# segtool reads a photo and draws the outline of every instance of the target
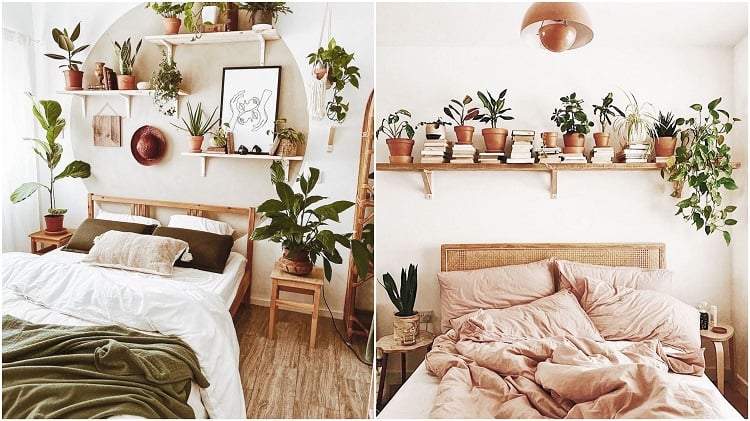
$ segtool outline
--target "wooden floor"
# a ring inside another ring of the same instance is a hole
[[[362,364],[344,344],[334,329],[330,318],[319,317],[317,343],[315,348],[309,348],[310,328],[310,315],[282,310],[278,312],[274,341],[267,338],[269,311],[267,307],[253,305],[241,307],[234,319],[240,346],[240,372],[245,395],[247,418],[367,418],[367,409],[371,380],[371,367]],[[364,357],[365,342],[363,338],[354,338],[354,348]],[[343,321],[336,320],[339,330],[343,332]]]
[[[729,381],[725,381],[725,397],[732,405],[744,418],[748,418],[748,399],[743,396],[743,395],[736,391]]]

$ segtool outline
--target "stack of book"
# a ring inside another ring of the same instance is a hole
[[[581,153],[561,153],[561,163],[566,164],[578,164],[582,163],[584,164],[588,162],[585,156]]]
[[[226,146],[218,147],[220,146],[208,146],[205,151],[206,153],[225,154],[227,153],[227,149]]]
[[[656,156],[655,158],[655,162],[658,163],[666,163],[668,159],[672,157],[673,156]]]
[[[561,162],[561,154],[562,150],[558,147],[547,147],[543,146],[534,150],[538,159],[538,163],[557,163]]]
[[[505,162],[505,152],[478,152],[478,158],[477,162],[482,163],[493,163],[497,164]]]
[[[454,163],[474,163],[476,158],[477,152],[474,146],[470,144],[455,144],[452,149],[452,155],[449,162]]]
[[[505,161],[508,163],[534,163],[535,159],[532,155],[532,150],[533,146],[532,143],[534,139],[535,131],[531,130],[511,130],[511,141],[512,141],[510,157]]]
[[[648,162],[648,156],[650,152],[650,148],[648,144],[631,144],[616,155],[616,157],[618,162],[633,163],[644,163]]]
[[[431,140],[427,139],[424,143],[421,155],[421,163],[441,163],[446,162],[445,159],[450,159],[452,146],[446,139],[437,139]]]
[[[593,147],[591,154],[591,163],[612,163],[614,156],[614,148],[609,146],[603,147]]]

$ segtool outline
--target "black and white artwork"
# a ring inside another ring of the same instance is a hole
[[[257,145],[263,153],[268,153],[273,145],[273,132],[278,111],[280,74],[281,66],[267,66],[263,67],[235,67],[223,69],[221,108],[221,122],[230,124],[228,130],[233,133],[235,149],[243,144],[248,150],[252,150]]]

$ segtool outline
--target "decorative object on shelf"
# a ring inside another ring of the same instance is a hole
[[[546,147],[551,148],[557,147],[558,136],[558,132],[542,132],[541,137],[543,141],[543,145]]]
[[[320,171],[311,167],[307,178],[303,173],[298,177],[301,193],[297,193],[285,182],[286,176],[282,164],[275,160],[271,165],[271,181],[274,185],[279,199],[268,199],[257,208],[257,212],[261,212],[270,220],[269,224],[255,229],[251,235],[252,240],[268,240],[282,244],[285,253],[279,260],[283,267],[288,267],[303,271],[312,266],[322,257],[325,277],[330,283],[332,272],[332,263],[341,264],[343,260],[336,247],[337,243],[349,249],[351,233],[337,234],[326,228],[329,221],[339,222],[339,215],[354,205],[353,202],[340,200],[319,206],[319,201],[328,198],[319,196],[311,196],[312,191],[319,181]]]
[[[204,120],[204,113],[200,101],[194,111],[189,101],[187,104],[188,114],[188,119],[182,118],[183,125],[179,126],[173,123],[171,125],[181,130],[188,132],[191,136],[189,140],[189,152],[200,153],[205,134],[209,132],[212,127],[219,121],[218,117],[214,119],[218,108],[217,106],[208,118]]]
[[[591,127],[595,126],[593,122],[589,120],[581,105],[584,101],[576,97],[576,93],[574,92],[569,95],[560,98],[561,104],[561,108],[555,108],[551,118],[561,130],[563,133],[564,146],[568,148],[576,148],[565,153],[580,153],[584,152],[585,135],[589,133]]]
[[[90,86],[89,85],[89,89],[104,89],[105,87],[104,79],[105,75],[105,62],[95,62],[96,67],[95,74],[98,81],[98,85]]]
[[[196,28],[194,15],[192,9],[195,2],[148,2],[145,7],[153,9],[157,14],[163,17],[165,35],[171,35],[178,34],[182,22],[188,31],[195,32]],[[180,19],[180,15],[184,17],[184,22]]]
[[[383,133],[386,137],[386,142],[390,152],[389,161],[392,163],[413,163],[412,151],[414,144],[413,138],[415,131],[409,121],[405,119],[407,117],[411,117],[411,113],[407,110],[403,109],[399,109],[381,120],[381,124],[376,131],[376,137]],[[400,137],[405,133],[407,138]],[[404,117],[402,121],[400,116]]]
[[[615,118],[613,127],[624,141],[623,146],[627,145],[646,144],[651,145],[648,136],[655,120],[653,110],[653,106],[649,103],[645,103],[639,104],[637,100],[633,94],[625,92],[625,94],[628,99],[628,104],[625,108],[624,112],[624,116]]]
[[[450,104],[443,109],[444,113],[456,123],[454,130],[459,144],[472,144],[472,140],[474,129],[474,127],[465,125],[465,122],[475,119],[479,113],[479,109],[476,107],[469,108],[467,111],[466,106],[474,100],[467,94],[462,101],[455,99],[451,99]],[[460,109],[460,113],[457,107],[454,106],[455,103]]]
[[[226,14],[227,10],[227,2],[203,2],[201,5],[201,20],[204,25],[214,25],[219,24],[220,16]]]
[[[83,90],[83,72],[79,70],[78,65],[82,64],[81,61],[72,59],[75,55],[89,47],[89,44],[84,45],[77,48],[73,45],[80,35],[80,21],[70,35],[64,27],[62,31],[57,28],[53,28],[52,33],[53,39],[61,49],[67,53],[67,57],[61,54],[49,53],[43,54],[47,57],[56,60],[64,60],[68,63],[59,66],[60,68],[67,67],[67,70],[63,71],[66,82],[66,90]]]
[[[690,107],[698,113],[698,118],[677,118],[677,126],[687,125],[680,133],[681,144],[676,149],[674,157],[668,160],[665,168],[661,170],[661,176],[673,184],[672,197],[680,198],[683,187],[688,187],[689,197],[676,203],[678,210],[676,214],[708,235],[717,231],[721,231],[728,246],[731,241],[731,236],[727,228],[738,223],[728,215],[736,210],[736,206],[731,205],[723,206],[722,189],[735,191],[738,187],[732,177],[731,148],[725,141],[725,135],[729,133],[739,119],[730,117],[728,111],[717,108],[722,98],[716,98],[706,106],[707,116],[703,116],[704,107],[700,104],[694,104]]]
[[[650,132],[650,136],[654,139],[655,157],[668,157],[674,155],[677,139],[677,122],[674,116],[670,111],[665,114],[659,111]]]
[[[334,38],[331,38],[325,48],[321,45],[316,52],[308,54],[308,60],[314,69],[327,69],[327,80],[331,83],[332,89],[332,99],[326,104],[325,113],[329,120],[336,122],[341,123],[345,120],[349,109],[349,103],[343,102],[343,96],[339,93],[349,84],[355,88],[359,88],[359,81],[360,75],[359,68],[350,64],[354,59],[354,53],[348,54],[345,49],[337,44]],[[321,118],[319,110],[311,109],[314,118]],[[311,106],[316,105],[311,102]]]
[[[140,164],[144,166],[151,166],[161,161],[165,154],[167,147],[166,141],[163,135],[157,128],[148,125],[144,125],[136,130],[131,139],[131,152],[135,160]]]
[[[297,156],[297,146],[305,143],[305,135],[302,133],[292,128],[286,126],[286,119],[280,119],[275,122],[276,129],[270,132],[274,137],[274,142],[269,152],[270,155],[289,156]]]
[[[482,133],[485,143],[487,152],[500,152],[504,151],[508,130],[504,128],[498,128],[497,123],[499,119],[506,120],[511,120],[515,117],[503,115],[512,108],[504,108],[507,89],[503,89],[495,99],[488,89],[486,96],[482,91],[477,91],[477,95],[482,103],[487,114],[477,114],[476,119],[482,122],[491,124],[491,128],[486,128],[482,129]]]
[[[94,138],[94,146],[119,147],[121,146],[121,123],[122,117],[118,115],[114,109],[107,102],[99,113],[93,117],[92,123]],[[116,115],[102,115],[101,113],[106,108],[110,108]]]
[[[593,38],[593,33],[591,20],[586,10],[580,3],[572,2],[537,2],[532,4],[524,15],[521,26],[521,37],[531,45],[543,47],[552,52],[560,52],[581,47],[589,43]]]
[[[117,76],[113,69],[106,67],[104,68],[105,80],[105,90],[118,90]]]
[[[249,152],[246,146],[242,145],[241,144],[237,151],[239,155],[247,155]]]
[[[446,132],[445,131],[445,126],[453,124],[451,123],[442,121],[439,116],[435,121],[427,122],[422,122],[418,123],[418,126],[425,126],[425,133],[426,139],[430,140],[434,140],[445,139]]]
[[[226,21],[226,31],[237,31],[239,28],[239,20],[238,16],[239,8],[235,2],[227,2]]]
[[[416,300],[417,286],[418,281],[416,265],[409,264],[408,272],[402,268],[401,273],[400,291],[390,273],[383,274],[383,280],[380,284],[386,290],[391,301],[398,311],[394,313],[393,328],[393,335],[396,342],[402,345],[407,345],[414,344],[419,336],[420,326],[420,317],[418,312],[414,311],[414,305]]]
[[[602,100],[602,105],[592,105],[595,117],[598,113],[601,130],[601,132],[593,133],[596,148],[597,147],[605,147],[609,146],[610,134],[606,132],[607,125],[612,125],[612,118],[617,116],[624,117],[623,111],[613,104],[613,95],[610,91]]]
[[[213,143],[215,147],[219,147],[224,149],[225,153],[231,153],[232,147],[229,143],[229,138],[231,134],[225,128],[225,126],[228,130],[228,123],[224,123],[223,125],[220,125],[216,132],[210,132],[213,136]]]
[[[168,57],[166,53],[162,52],[163,56],[158,69],[153,75],[151,80],[151,84],[154,90],[153,97],[154,104],[156,104],[162,114],[169,116],[174,116],[177,109],[177,102],[182,76],[177,66],[175,61]]]
[[[221,109],[221,121],[229,124],[228,130],[233,133],[235,143],[248,146],[255,143],[260,146],[263,152],[269,152],[273,144],[273,133],[278,112],[279,89],[281,66],[254,66],[252,67],[231,67],[223,69]]]
[[[148,90],[151,88],[151,84],[150,81],[140,81],[142,82],[137,82],[136,87],[140,90]]]
[[[254,27],[257,25],[268,25],[273,26],[278,18],[279,13],[280,14],[294,13],[286,4],[286,2],[236,2],[237,7],[240,9],[248,12],[249,20],[254,30],[259,28]]]
[[[50,182],[49,186],[36,182],[27,182],[15,189],[10,196],[11,203],[19,203],[35,193],[41,188],[46,189],[49,194],[50,208],[45,216],[46,234],[56,234],[64,231],[64,215],[68,210],[56,207],[54,187],[55,182],[67,177],[80,178],[87,178],[91,175],[90,164],[79,160],[75,160],[66,166],[64,170],[55,175],[54,171],[59,163],[63,153],[63,146],[55,141],[66,126],[66,121],[60,117],[62,109],[59,103],[53,100],[37,100],[30,92],[25,93],[33,102],[32,112],[45,134],[45,140],[31,139],[36,145],[34,151],[45,163],[50,173]]]
[[[136,81],[134,76],[132,76],[133,66],[142,43],[140,39],[134,51],[132,49],[130,37],[121,44],[116,41],[114,43],[115,56],[117,57],[120,69],[120,73],[117,77],[118,81],[118,89],[123,90],[132,90],[136,88]]]

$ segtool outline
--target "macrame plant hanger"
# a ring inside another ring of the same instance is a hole
[[[322,120],[326,115],[326,91],[331,85],[327,86],[328,80],[328,69],[321,67],[321,63],[314,63],[311,72],[312,76],[311,79],[309,93],[309,111],[313,120]],[[324,33],[327,31],[328,40],[331,38],[331,11],[327,2],[326,4],[319,39],[319,47],[324,47]]]

